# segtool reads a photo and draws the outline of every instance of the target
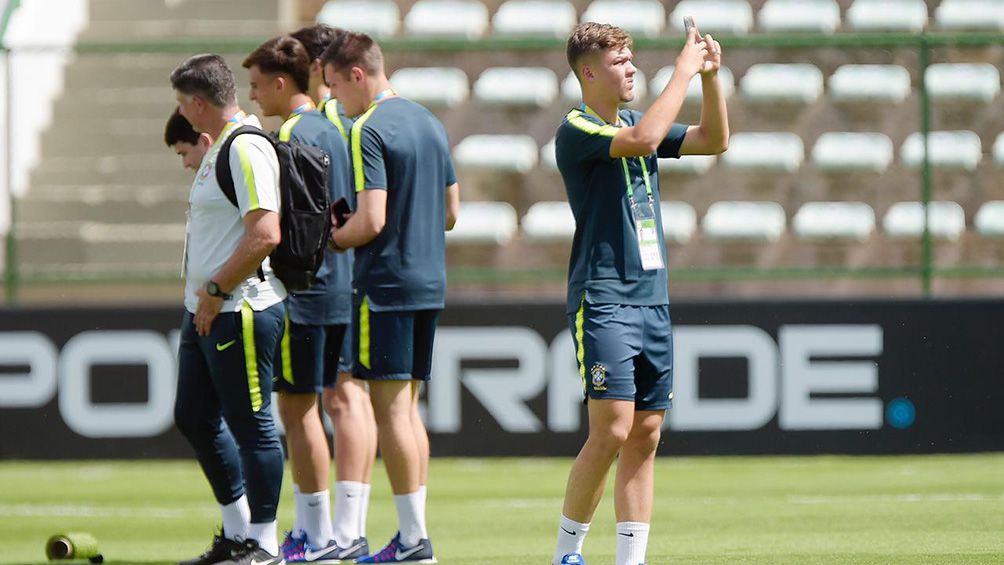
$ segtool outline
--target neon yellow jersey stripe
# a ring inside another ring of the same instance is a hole
[[[284,316],[284,333],[280,345],[283,376],[284,380],[291,384],[295,383],[292,366],[290,337],[290,320],[287,312]]]
[[[585,118],[580,110],[574,109],[567,114],[566,118],[569,123],[578,129],[590,134],[596,135],[600,135],[608,137],[614,137],[619,129],[618,127],[609,124],[601,125],[595,123]]]
[[[346,132],[340,116],[338,112],[337,103],[337,99],[330,99],[324,103],[324,112],[327,118],[340,132],[344,139],[348,140],[348,132]]]
[[[237,150],[245,182],[248,188],[249,194],[249,212],[260,208],[257,193],[254,174],[250,158],[247,151],[246,141],[239,136],[234,140],[233,145]]]
[[[302,114],[296,114],[283,123],[279,131],[279,140],[282,142],[289,142],[292,134],[292,130],[302,117]]]
[[[373,113],[377,107],[377,104],[373,104],[352,126],[351,143],[352,162],[354,175],[355,192],[362,192],[365,188],[365,178],[361,142],[362,129],[365,122]]]
[[[584,394],[587,389],[585,364],[584,359],[584,302],[585,294],[584,292],[580,301],[580,306],[576,314],[575,321],[576,354],[580,378],[581,377]]]
[[[262,405],[262,396],[258,371],[254,329],[254,312],[249,304],[245,301],[241,304],[242,333],[249,392],[253,412],[258,412]]]
[[[371,369],[370,348],[370,312],[368,304],[368,298],[364,297],[360,305],[359,320],[359,347],[358,358],[361,365],[367,369]]]

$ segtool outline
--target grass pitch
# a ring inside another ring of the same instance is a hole
[[[720,564],[875,565],[906,564],[1004,564],[1004,454],[985,455],[865,458],[831,457],[710,458],[660,458],[658,462],[655,511],[648,555],[648,565]],[[143,462],[0,462],[0,564],[34,565],[44,563],[43,542],[53,533],[84,531],[94,534],[108,563],[166,564],[201,553],[220,518],[207,485],[195,462]],[[549,562],[570,459],[433,459],[429,489],[429,525],[438,558],[445,565],[542,565]],[[380,547],[396,531],[396,520],[385,474],[377,464],[367,533],[372,546]],[[589,565],[613,564],[614,522],[609,487],[586,542],[585,553]],[[280,529],[291,525],[293,508],[287,473],[280,511]]]

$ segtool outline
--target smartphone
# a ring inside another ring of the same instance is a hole
[[[689,35],[690,31],[696,26],[695,22],[692,16],[685,16],[684,21],[685,33]]]
[[[336,227],[340,227],[344,225],[348,216],[353,212],[346,198],[342,197],[331,205],[331,214]]]

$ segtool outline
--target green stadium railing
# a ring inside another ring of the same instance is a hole
[[[7,48],[5,41],[7,28],[15,10],[20,6],[20,0],[8,0],[0,17],[0,50],[4,59],[4,83],[5,87],[3,115],[5,136],[4,143],[4,151],[5,175],[4,184],[9,195],[9,207],[10,221],[7,235],[5,239],[5,289],[7,304],[15,304],[17,295],[17,250],[14,227],[16,199],[13,195],[12,186],[13,177],[12,154],[13,137],[12,133],[11,104],[11,90],[12,74],[10,60],[10,52]]]
[[[918,34],[890,33],[788,34],[756,34],[745,36],[723,36],[716,38],[725,48],[759,49],[872,48],[912,48],[917,50],[920,106],[920,131],[927,137],[931,127],[931,103],[924,79],[933,49],[941,47],[984,47],[1004,44],[1004,33],[967,33],[926,32]],[[920,266],[904,268],[749,268],[733,267],[711,268],[676,267],[671,274],[672,280],[688,282],[855,279],[888,279],[919,278],[924,297],[930,297],[933,278],[1004,278],[1004,266],[987,267],[973,266],[938,267],[933,264],[933,246],[927,215],[925,215]],[[565,41],[558,38],[492,37],[477,39],[395,37],[380,40],[385,52],[459,52],[564,50]],[[259,45],[258,39],[183,39],[110,42],[87,41],[78,43],[74,50],[79,54],[137,54],[215,52],[226,54],[245,54]],[[468,267],[456,267],[449,270],[450,281],[464,283],[531,283],[562,280],[565,275],[565,269],[503,270]],[[134,273],[107,274],[103,278],[91,276],[63,277],[49,273],[26,277],[34,282],[97,281],[104,280],[159,281],[176,280],[176,275],[138,275]],[[15,304],[19,282],[15,238],[10,235],[7,248],[6,283],[8,304]],[[672,34],[660,37],[638,37],[634,39],[635,50],[679,48],[683,35]],[[927,205],[932,199],[932,173],[927,144],[924,145],[918,200]],[[15,217],[12,197],[12,235]],[[12,0],[8,12],[19,3]],[[1,21],[5,24],[10,15],[6,13]]]

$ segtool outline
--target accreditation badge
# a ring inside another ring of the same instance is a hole
[[[654,210],[653,202],[649,200],[642,203],[632,202],[631,208],[636,230],[642,268],[647,271],[663,269],[664,265],[659,238],[660,236]]]

